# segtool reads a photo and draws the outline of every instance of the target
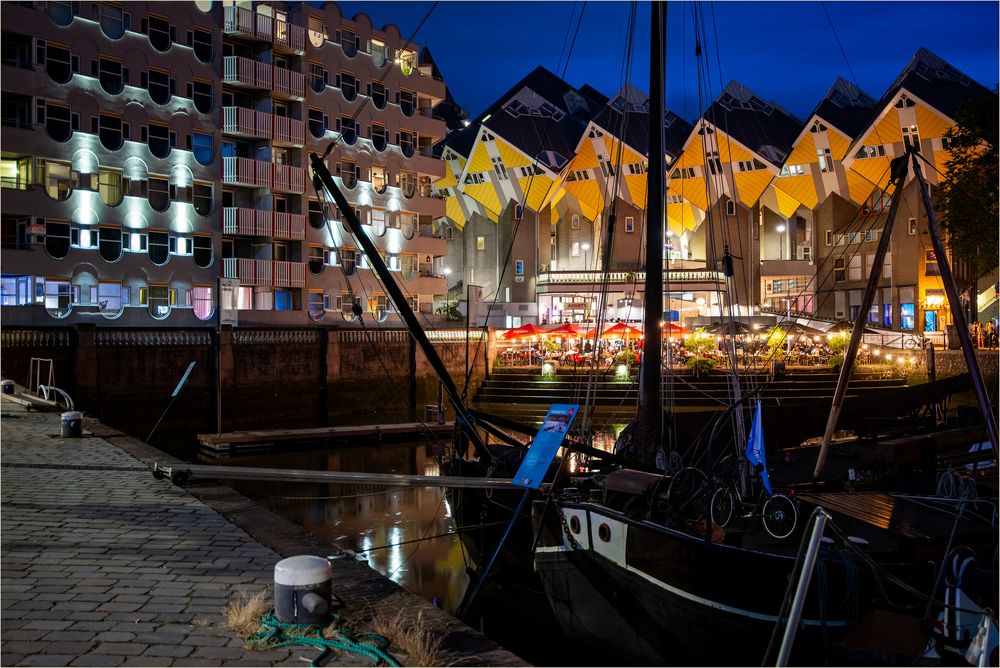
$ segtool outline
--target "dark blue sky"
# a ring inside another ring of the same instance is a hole
[[[734,79],[799,116],[807,117],[838,75],[855,82],[869,95],[879,99],[918,48],[924,46],[991,90],[998,83],[998,2],[923,2],[768,2],[668,3],[668,108],[692,121],[727,82]],[[455,98],[474,117],[538,64],[562,76],[565,58],[560,58],[567,34],[582,2],[495,2],[441,1],[414,40],[429,47]],[[629,3],[623,2],[588,2],[564,79],[577,88],[586,82],[608,96],[620,89]],[[405,37],[411,35],[432,4],[428,2],[339,2],[345,17],[365,12],[377,27],[395,23]],[[710,63],[709,100],[699,103],[692,14],[696,7],[704,17]],[[633,51],[631,80],[639,89],[648,90],[648,2],[637,7],[637,36]]]

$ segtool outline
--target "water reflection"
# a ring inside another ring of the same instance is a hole
[[[389,488],[367,484],[272,482],[234,480],[227,482],[231,487],[331,543],[366,555],[371,566],[406,588],[452,612],[457,608],[468,581],[461,542],[455,534],[454,522],[442,488],[432,487]],[[254,455],[225,460],[225,465],[294,469],[356,471],[405,474],[440,475],[439,445],[420,443],[351,447]]]

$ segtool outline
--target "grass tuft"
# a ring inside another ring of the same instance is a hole
[[[255,634],[259,629],[259,622],[270,606],[268,591],[261,591],[251,595],[243,592],[238,599],[232,599],[226,607],[225,614],[227,625],[242,638]]]
[[[416,620],[411,625],[404,615],[404,611],[400,610],[393,616],[378,612],[368,623],[369,630],[384,636],[403,651],[409,658],[408,664],[416,666],[437,666],[448,665],[452,658],[441,647],[443,638],[431,632],[425,623],[422,612],[418,613]]]

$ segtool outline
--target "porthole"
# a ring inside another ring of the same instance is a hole
[[[569,526],[572,533],[579,535],[581,528],[579,517],[573,514],[569,521]]]
[[[610,542],[611,534],[610,528],[608,524],[602,522],[598,529],[598,536],[601,541],[606,543]]]

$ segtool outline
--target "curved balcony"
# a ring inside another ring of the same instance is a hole
[[[349,189],[353,189],[357,186],[358,182],[356,175],[352,174],[343,174],[341,179],[345,188]]]
[[[381,152],[385,151],[387,147],[387,140],[385,136],[376,136],[371,139],[373,147],[376,151]]]
[[[400,142],[400,149],[404,157],[408,158],[412,158],[415,153],[415,145],[411,143]]]

